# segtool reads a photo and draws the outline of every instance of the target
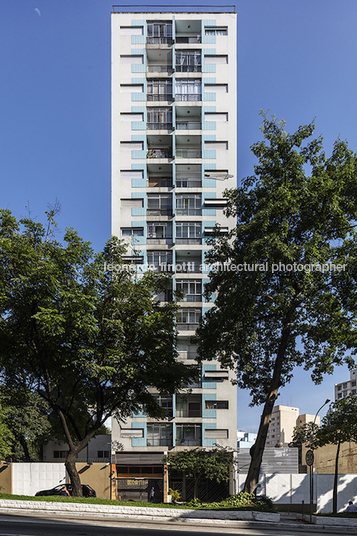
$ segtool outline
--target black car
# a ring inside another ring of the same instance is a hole
[[[62,484],[48,490],[42,490],[36,493],[35,496],[51,496],[60,495],[62,490],[65,486],[65,484]],[[88,485],[82,485],[82,492],[84,497],[96,497],[96,491]],[[70,484],[66,484],[67,488],[70,494],[72,494],[71,491],[71,486]]]

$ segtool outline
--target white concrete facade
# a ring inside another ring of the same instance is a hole
[[[179,289],[184,293],[178,326],[178,347],[180,359],[189,364],[193,362],[197,351],[190,341],[200,317],[213,305],[203,299],[203,286],[208,278],[209,268],[204,263],[207,240],[217,223],[225,233],[236,221],[227,219],[223,213],[224,205],[223,190],[236,186],[237,170],[237,100],[236,13],[160,12],[118,12],[112,12],[112,233],[128,242],[128,261],[136,250],[139,262],[136,270],[170,271],[173,277],[172,291]],[[163,423],[139,414],[128,420],[125,425],[112,422],[112,437],[124,451],[164,451],[198,446],[212,447],[218,444],[236,448],[237,416],[236,387],[231,385],[231,372],[221,370],[216,362],[203,363],[201,382],[185,397],[178,394],[161,401],[171,416]],[[169,299],[170,292],[160,299]]]

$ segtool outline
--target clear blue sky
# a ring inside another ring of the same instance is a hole
[[[42,221],[48,204],[59,200],[63,207],[57,222],[63,231],[66,226],[72,226],[99,251],[110,236],[110,16],[112,2],[105,0],[2,0],[0,4],[0,182],[0,208],[8,208],[18,217],[26,214],[25,206],[29,200],[33,216]],[[236,3],[238,22],[238,179],[252,174],[254,159],[249,148],[260,136],[260,109],[266,110],[287,121],[287,131],[293,131],[302,123],[308,123],[316,117],[316,134],[324,136],[326,153],[330,154],[334,140],[338,137],[348,140],[351,149],[357,152],[357,69],[357,2],[352,0],[242,0]],[[339,368],[334,375],[326,378],[321,386],[314,387],[307,373],[298,371],[290,385],[282,390],[279,403],[297,406],[302,412],[315,413],[326,397],[333,398],[333,384],[350,378],[347,368]],[[247,410],[248,394],[239,392],[239,429],[255,431],[258,425],[260,408]],[[216,1],[206,0],[203,5],[217,5]],[[135,5],[155,5],[148,1],[144,3],[139,1]]]

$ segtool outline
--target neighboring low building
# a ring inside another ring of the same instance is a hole
[[[335,474],[335,466],[337,445],[330,445],[332,444],[317,448],[314,452],[314,469],[317,474]],[[357,443],[353,442],[345,442],[340,445],[338,472],[340,474],[357,474]],[[302,454],[303,463],[306,459],[306,451],[308,450],[305,445],[303,445]]]
[[[356,384],[357,380],[357,369],[355,369],[350,371],[350,380],[342,383],[335,384],[335,401],[342,399],[351,394],[355,395],[357,392],[357,388]]]
[[[87,462],[91,463],[98,462],[111,462],[111,434],[101,434],[92,439],[84,449],[79,454],[77,461],[80,462]],[[58,441],[49,441],[43,448],[43,462],[59,462],[64,461],[68,451],[68,444]]]

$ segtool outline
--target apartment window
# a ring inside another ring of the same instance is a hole
[[[176,446],[201,446],[202,439],[201,424],[191,424],[193,425],[185,424],[176,424]]]
[[[202,314],[200,308],[181,308],[178,312],[178,319],[179,329],[195,330],[200,321]]]
[[[205,27],[205,35],[228,35],[228,28],[226,27]]]
[[[147,262],[150,267],[156,271],[161,271],[163,272],[172,270],[172,263],[173,261],[172,252],[164,251],[156,250],[158,251],[147,251]]]
[[[171,223],[161,222],[148,222],[147,227],[147,233],[148,239],[168,239],[172,238],[172,225]]]
[[[202,215],[202,201],[201,194],[176,194],[176,215]]]
[[[346,389],[347,387],[347,383],[343,383],[343,388]]]
[[[197,188],[202,186],[201,171],[201,165],[185,165],[177,164],[176,167],[176,186],[179,188]]]
[[[110,452],[107,450],[98,450],[97,453],[97,458],[104,458],[108,459],[109,457]]]
[[[184,50],[176,52],[176,72],[201,72],[201,51],[199,50],[185,51]]]
[[[147,423],[147,446],[172,446],[172,436],[173,438],[172,429],[172,424],[160,423]]]
[[[172,100],[172,79],[147,79],[147,101],[167,101]]]
[[[352,387],[354,387],[356,386],[356,381],[352,381],[352,385],[351,383]]]
[[[201,81],[200,79],[180,79],[176,80],[175,87],[175,97],[177,101],[201,101],[202,98]]]
[[[147,44],[172,44],[172,22],[147,22]]]
[[[153,194],[147,194],[147,211],[149,215],[172,215],[172,194],[156,193]]]
[[[228,401],[218,400],[220,401],[212,400],[206,400],[205,403],[205,408],[210,410],[211,409],[229,409],[229,403]]]
[[[201,244],[202,242],[201,236],[202,234],[201,226],[201,222],[176,222],[176,244]]]
[[[352,389],[351,393],[354,395],[356,394],[357,390],[356,389]]]
[[[167,417],[172,417],[173,413],[173,404],[172,397],[163,397],[159,395],[155,395],[158,405],[162,408],[167,412]]]
[[[340,391],[342,388],[341,384],[337,386],[338,391]]]
[[[339,393],[338,395],[338,399],[341,399],[342,397],[342,393]]]
[[[182,280],[176,280],[176,290],[180,291],[184,295],[179,301],[190,302],[198,302],[202,301],[202,280],[194,280],[184,279]]]
[[[144,236],[144,231],[143,227],[130,227],[126,228],[121,228],[121,236]]]
[[[172,108],[147,108],[147,130],[168,130],[172,128]]]

